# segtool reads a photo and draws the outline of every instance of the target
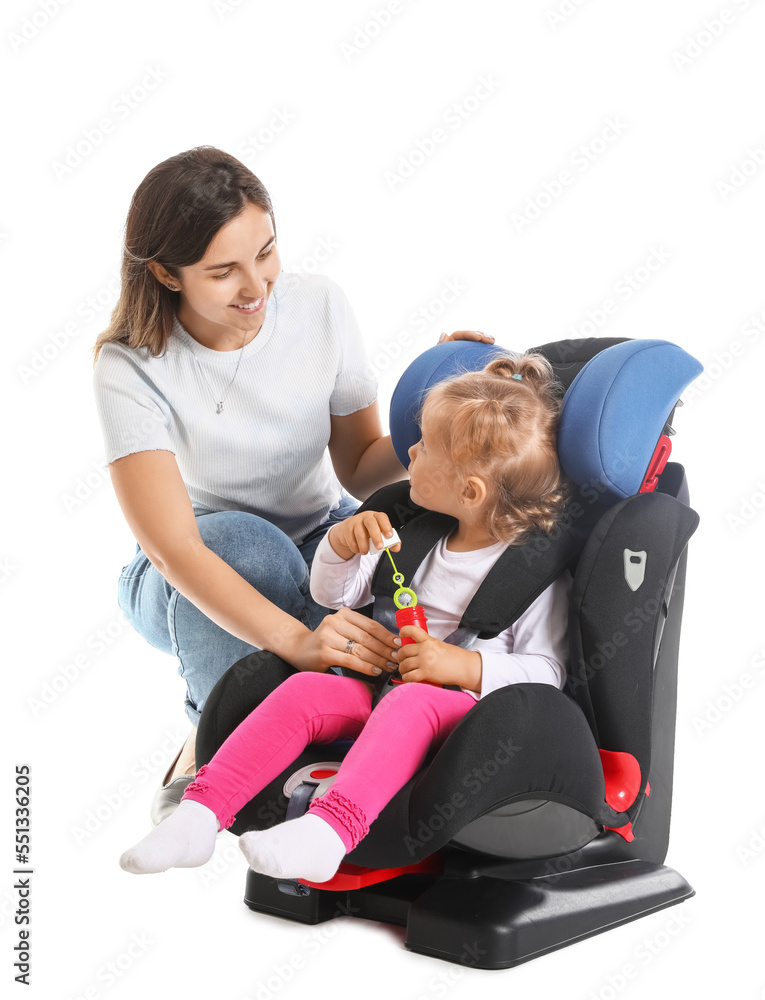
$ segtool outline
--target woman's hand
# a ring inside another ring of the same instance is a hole
[[[385,513],[369,510],[349,517],[331,528],[328,534],[329,543],[335,553],[343,559],[348,560],[356,554],[368,555],[370,539],[381,553],[385,545],[384,535],[388,540],[394,533],[388,517]],[[401,546],[399,542],[390,546],[392,551],[399,551]]]
[[[300,670],[325,671],[332,666],[348,667],[356,671],[373,676],[380,674],[383,670],[395,671],[397,666],[392,657],[397,648],[395,641],[396,637],[381,624],[349,608],[343,607],[333,614],[326,616],[315,630],[302,638],[289,655],[289,661]]]
[[[469,330],[463,330],[447,334],[445,332],[441,334],[437,343],[442,343],[460,340],[469,340],[478,341],[486,343],[493,343],[495,339],[494,336],[486,335],[479,331]]]
[[[479,652],[463,649],[430,636],[425,630],[415,625],[408,625],[401,628],[400,636],[415,639],[414,643],[403,645],[398,649],[397,656],[400,673],[405,682],[428,682],[438,684],[456,684],[470,691],[481,692],[482,660]]]

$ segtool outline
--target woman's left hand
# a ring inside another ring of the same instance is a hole
[[[479,331],[469,330],[461,330],[450,334],[442,333],[439,338],[438,343],[444,343],[459,340],[469,340],[478,341],[486,343],[493,343],[495,339],[494,336],[486,335]]]

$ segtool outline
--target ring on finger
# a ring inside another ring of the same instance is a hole
[[[355,644],[355,640],[348,638],[346,646],[346,654],[352,654],[353,648]]]

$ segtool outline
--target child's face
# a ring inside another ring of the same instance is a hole
[[[434,432],[436,428],[426,402],[423,411],[421,427],[421,438],[408,452],[410,461],[409,468],[412,500],[419,505],[439,512],[459,516],[460,502],[458,492],[458,481],[449,455],[445,452],[438,435]]]

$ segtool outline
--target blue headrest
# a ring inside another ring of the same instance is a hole
[[[558,452],[563,471],[578,484],[596,483],[604,501],[616,502],[638,492],[664,425],[685,388],[703,371],[703,365],[681,348],[664,340],[630,340],[604,349],[585,364],[568,389],[563,400],[559,429]],[[434,385],[448,377],[484,368],[492,359],[508,352],[500,347],[472,341],[457,341],[436,345],[413,360],[399,380],[390,403],[390,427],[394,450],[404,466],[408,465],[408,449],[419,440],[418,415],[427,392]]]
[[[578,484],[597,483],[605,498],[617,502],[638,492],[664,425],[685,388],[704,370],[701,363],[681,348],[665,340],[639,339],[616,344],[595,355],[581,370],[571,384],[563,400],[558,436],[558,454],[564,472]]]
[[[482,370],[493,358],[505,355],[506,351],[493,345],[471,341],[452,341],[431,347],[412,361],[399,380],[391,399],[389,421],[392,441],[397,457],[406,468],[409,462],[408,451],[421,437],[417,418],[428,390],[446,378],[469,371]]]

